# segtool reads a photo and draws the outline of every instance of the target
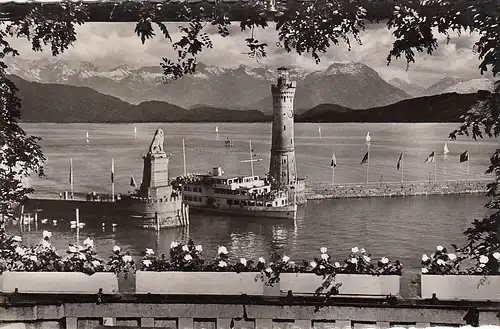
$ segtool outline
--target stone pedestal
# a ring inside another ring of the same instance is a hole
[[[169,163],[170,157],[164,152],[153,153],[149,152],[147,155],[143,156],[144,161],[143,178],[140,190],[140,195],[144,198],[158,199],[161,198],[170,197],[172,189],[169,183]]]

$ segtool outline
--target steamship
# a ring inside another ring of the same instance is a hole
[[[290,219],[296,219],[297,205],[291,198],[287,190],[271,189],[271,185],[268,181],[257,176],[232,176],[224,175],[221,167],[215,167],[211,173],[205,174],[192,174],[178,177],[174,183],[182,191],[183,201],[193,211],[200,210],[204,211],[241,216],[264,217]]]

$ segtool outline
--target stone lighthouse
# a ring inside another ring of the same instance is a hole
[[[293,192],[298,193],[297,197],[297,201],[302,204],[305,200],[304,191],[305,187],[304,180],[298,178],[294,144],[294,99],[296,87],[296,82],[290,80],[288,68],[280,67],[278,70],[278,78],[276,84],[272,84],[271,88],[273,99],[272,148],[271,146],[270,168],[269,175],[272,179],[275,187],[287,187]]]

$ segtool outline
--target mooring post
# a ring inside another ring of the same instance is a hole
[[[159,233],[160,229],[160,222],[158,214],[158,212],[155,212],[156,229]]]

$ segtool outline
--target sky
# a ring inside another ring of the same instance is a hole
[[[412,64],[407,72],[405,60],[395,60],[387,67],[386,59],[394,40],[390,31],[382,24],[369,25],[361,37],[363,45],[358,45],[354,40],[351,52],[342,40],[339,45],[331,47],[322,57],[318,66],[310,56],[287,52],[277,47],[278,38],[274,26],[253,31],[255,38],[269,45],[267,58],[259,62],[248,56],[244,38],[251,36],[249,31],[241,32],[236,21],[230,29],[230,36],[224,38],[218,35],[216,30],[211,27],[207,30],[215,48],[204,50],[197,59],[205,64],[226,67],[236,67],[242,64],[253,67],[267,65],[275,67],[284,65],[300,67],[310,71],[324,69],[334,62],[342,62],[351,61],[364,63],[377,71],[386,80],[397,78],[426,87],[447,76],[467,78],[471,79],[480,77],[478,68],[479,62],[477,55],[473,53],[473,46],[479,36],[467,34],[460,36],[452,35],[450,43],[446,44],[444,35],[439,35],[440,46],[433,56],[418,53],[416,63]],[[124,65],[135,67],[159,65],[164,57],[175,59],[176,53],[173,49],[169,40],[165,39],[156,28],[156,38],[148,40],[142,45],[140,39],[134,32],[135,23],[87,23],[77,27],[77,41],[59,58],[69,60],[88,61],[100,66],[109,68]],[[30,43],[23,39],[15,39],[10,42],[20,53],[22,58],[37,59],[52,57],[48,48],[41,53],[32,51]],[[174,42],[180,38],[178,27],[183,23],[167,23]]]

